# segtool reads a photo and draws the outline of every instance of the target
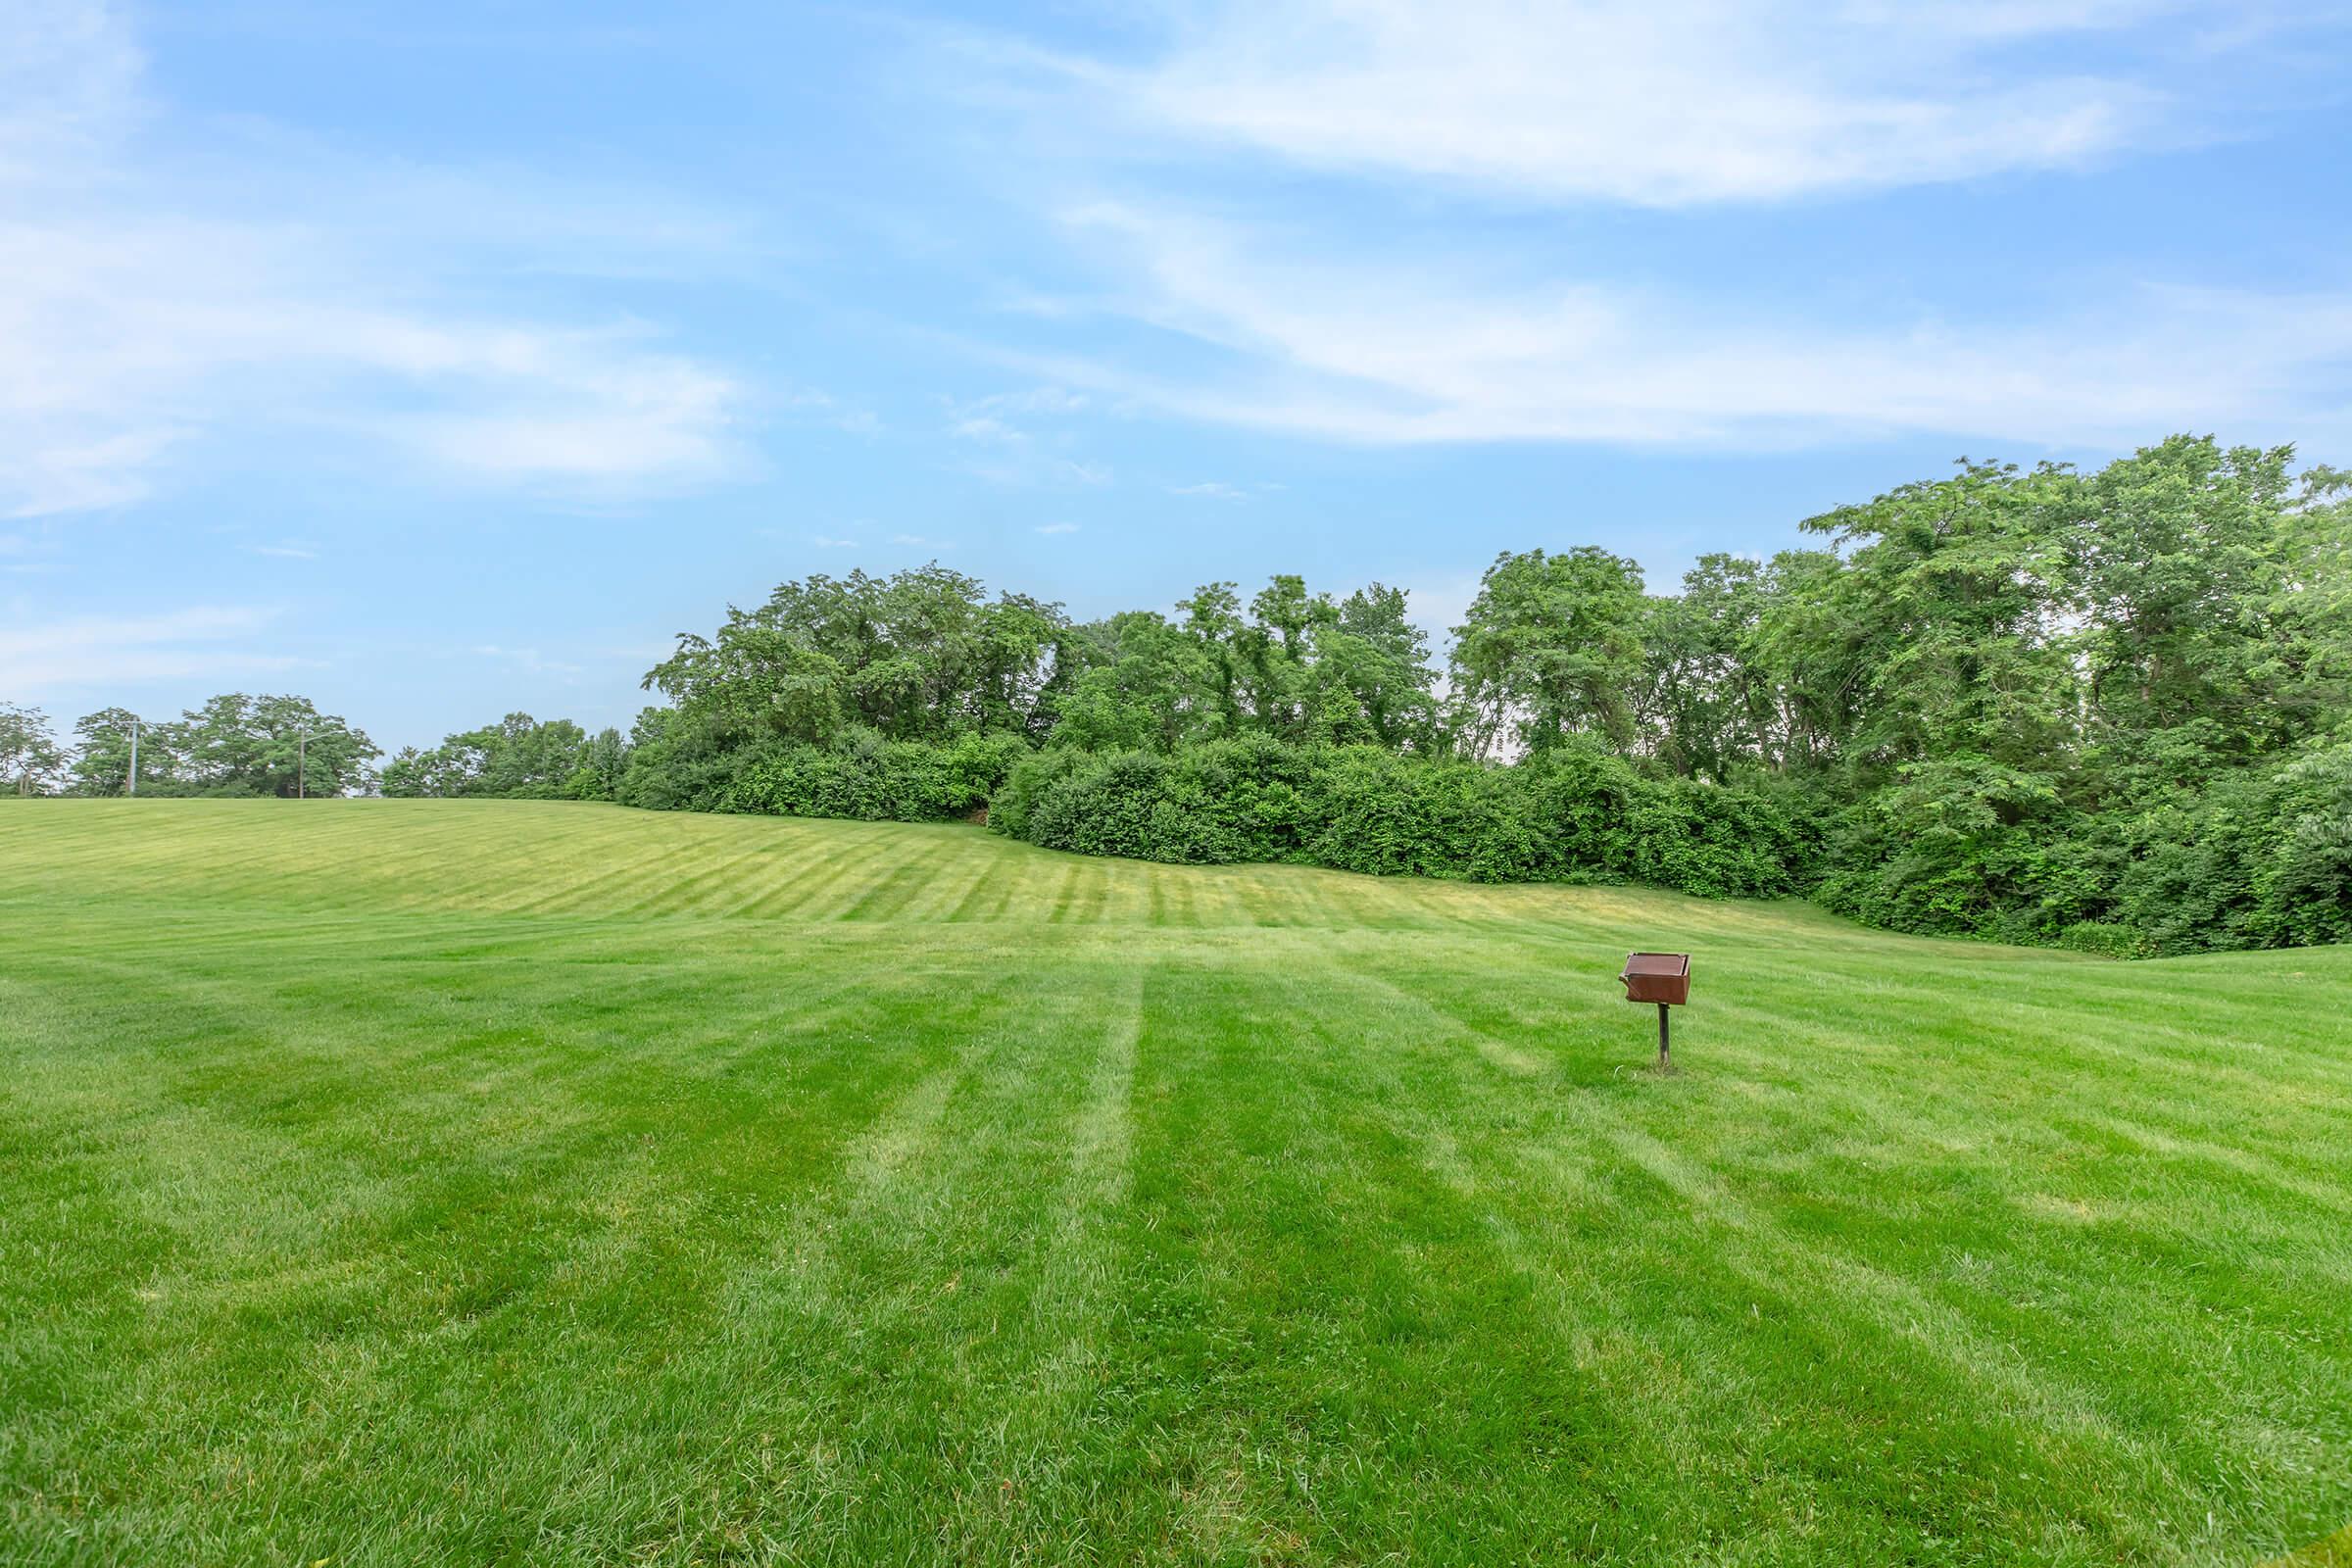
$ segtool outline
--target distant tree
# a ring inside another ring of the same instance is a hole
[[[168,730],[142,726],[137,715],[122,708],[111,707],[80,717],[74,726],[76,743],[72,768],[72,793],[90,796],[117,796],[128,793],[131,778],[134,729],[139,730],[137,760],[140,785],[152,791],[157,783],[168,787],[172,775]]]
[[[627,763],[626,746],[618,729],[609,725],[590,739],[579,755],[574,770],[565,782],[564,793],[571,799],[610,801],[616,798]]]
[[[216,696],[169,728],[168,742],[179,765],[179,782],[185,794],[293,797],[300,792],[327,797],[363,791],[374,781],[368,765],[382,753],[366,735],[339,716],[320,713],[308,698],[288,695],[255,697],[238,693]]]
[[[1396,749],[1436,747],[1439,729],[1426,633],[1407,618],[1404,591],[1374,584],[1342,600],[1309,592],[1299,576],[1283,574],[1253,597],[1245,612],[1233,583],[1206,584],[1178,606],[1177,621],[1152,612],[1129,612],[1073,630],[1064,645],[1063,666],[1070,671],[1056,700],[1053,744],[1094,750],[1159,750],[1253,733],[1292,743],[1368,744]]]
[[[383,770],[380,787],[384,796],[477,797],[554,799],[573,794],[576,776],[598,760],[607,762],[617,777],[616,760],[595,758],[590,737],[577,724],[564,718],[543,722],[518,711],[488,727],[447,736],[442,745],[427,752],[405,748]],[[618,748],[617,732],[608,731],[612,752]]]
[[[1582,546],[1562,554],[1502,554],[1487,571],[1463,625],[1456,628],[1451,670],[1460,740],[1471,756],[1490,756],[1508,739],[1537,754],[1578,735],[1625,750],[1636,738],[1632,694],[1640,677],[1644,602],[1640,565],[1596,547]]]
[[[1057,705],[1057,718],[1050,739],[1056,745],[1093,751],[1168,750],[1186,738],[1198,716],[1197,698],[1206,686],[1204,660],[1196,641],[1155,612],[1134,610],[1078,629],[1072,644],[1077,667]]]
[[[1242,645],[1246,626],[1235,583],[1217,582],[1200,586],[1192,597],[1178,604],[1183,631],[1194,647],[1192,666],[1198,684],[1189,702],[1188,737],[1205,740],[1232,736],[1244,730],[1246,661]]]
[[[1725,782],[1740,768],[1763,761],[1772,716],[1768,684],[1755,678],[1756,634],[1766,596],[1767,569],[1757,562],[1711,553],[1686,573],[1680,595],[1647,600],[1642,631],[1644,666],[1633,697],[1642,750],[1675,774]]]
[[[1806,530],[1830,535],[1843,553],[1844,569],[1809,585],[1819,600],[1808,621],[1815,646],[1794,651],[1836,667],[1856,708],[1844,746],[1864,788],[1885,783],[1908,763],[1966,756],[2033,774],[2049,773],[2077,730],[2072,670],[2062,636],[2067,615],[2065,505],[2069,480],[2062,469],[2047,466],[2023,473],[2012,466],[1965,463],[1951,478],[1905,485],[1867,504],[1845,507],[1804,522]]]
[[[1373,745],[1392,750],[1432,751],[1440,744],[1440,723],[1427,631],[1409,619],[1406,591],[1374,582],[1333,605],[1325,598],[1314,627],[1308,723],[1313,739]]]
[[[2290,745],[2346,707],[2341,578],[2341,477],[2322,468],[2298,485],[2291,475],[2292,449],[2223,448],[2210,437],[2176,436],[2071,484],[2066,500],[2072,584],[2082,626],[2072,640],[2083,662],[2089,742],[2130,790],[2160,780],[2179,783]]]
[[[0,702],[0,788],[21,796],[45,795],[58,788],[66,775],[67,756],[57,742],[48,717],[41,709]]]
[[[857,570],[840,579],[820,575],[781,584],[758,610],[731,609],[714,636],[680,635],[674,654],[646,674],[644,685],[667,695],[688,724],[704,731],[719,749],[774,740],[824,743],[853,729],[870,730],[888,739],[938,741],[967,732],[1010,730],[1041,739],[1054,722],[1053,698],[1066,686],[1060,659],[1068,628],[1057,607],[1015,594],[988,602],[980,582],[934,564],[880,579]]]

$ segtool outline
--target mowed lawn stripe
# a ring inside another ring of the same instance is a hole
[[[2239,1563],[2278,1555],[2340,1529],[2352,1502],[2352,952],[2328,950],[2129,964],[1857,930],[1803,905],[1704,904],[1634,888],[1485,888],[1267,867],[1173,867],[1051,856],[969,828],[660,815],[565,803],[0,802],[0,1559],[16,1562],[1033,1562]],[[1621,1002],[1615,967],[1637,946],[1698,954],[1672,1078],[1655,1075],[1652,1011]]]

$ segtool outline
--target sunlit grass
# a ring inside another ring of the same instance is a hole
[[[966,829],[721,818],[523,804],[24,802],[0,816],[0,1562],[921,1561],[2248,1563],[2307,1545],[2352,1521],[2352,951],[2327,950],[2128,964],[1857,931],[1803,906],[1710,905],[1637,890],[1492,889],[1273,868],[1186,869],[1051,856]],[[1648,1072],[1653,1021],[1611,978],[1628,949],[1696,953],[1672,1078]]]

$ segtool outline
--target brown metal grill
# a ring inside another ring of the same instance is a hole
[[[1628,1002],[1684,1004],[1688,1003],[1690,987],[1690,956],[1686,954],[1636,953],[1629,956],[1620,977],[1626,988]]]
[[[1620,977],[1629,1002],[1657,1004],[1659,1033],[1659,1065],[1662,1070],[1670,1067],[1670,1039],[1669,1006],[1688,1004],[1690,989],[1690,954],[1637,953],[1629,955]]]

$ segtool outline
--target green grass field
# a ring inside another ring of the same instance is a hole
[[[1864,932],[1800,905],[1709,905],[1644,891],[1467,887],[1274,868],[1179,868],[1056,857],[968,829],[662,815],[587,806],[427,802],[4,802],[0,831],[0,1562],[160,1563],[2254,1563],[2352,1522],[2352,949],[2129,964]],[[1696,953],[1673,1077],[1652,1073],[1653,1014],[1618,1001],[1622,955],[1647,945]]]

